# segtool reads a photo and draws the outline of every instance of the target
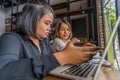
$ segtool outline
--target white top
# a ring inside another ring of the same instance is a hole
[[[55,38],[53,41],[53,46],[56,51],[60,51],[64,49],[67,44],[70,40],[71,39],[69,39],[64,42],[59,38]]]

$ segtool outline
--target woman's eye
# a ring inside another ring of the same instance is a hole
[[[52,24],[50,23],[44,23],[48,26],[52,26]]]
[[[67,31],[70,31],[68,28]]]
[[[49,25],[49,23],[44,23],[47,25]]]

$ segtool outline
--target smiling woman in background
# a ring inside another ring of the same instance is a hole
[[[91,59],[94,56],[91,54],[86,54],[86,52],[95,52],[96,50],[96,46],[92,44],[91,44],[88,46],[78,47],[74,46],[75,43],[79,43],[80,42],[78,39],[74,38],[70,41],[69,42],[67,46],[63,50],[59,52],[55,52],[51,46],[48,40],[48,38],[51,28],[52,22],[53,24],[54,14],[52,9],[47,3],[43,2],[31,3],[25,5],[23,9],[21,14],[19,16],[16,27],[15,32],[11,32],[3,34],[0,38],[0,80],[39,80],[45,77],[50,71],[58,66],[68,64],[80,64],[85,62]],[[20,39],[21,37],[21,41]],[[24,45],[23,43],[24,41]]]
[[[71,27],[68,21],[64,19],[59,19],[57,23],[56,22],[55,31],[53,43],[53,46],[56,51],[60,51],[63,50],[72,37],[72,32]]]

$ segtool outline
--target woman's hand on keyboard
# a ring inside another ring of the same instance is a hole
[[[73,44],[80,43],[80,42],[77,38],[73,38],[67,45],[64,49],[64,50],[60,52],[56,52],[56,54],[54,54],[54,55],[58,61],[61,65],[68,64],[76,64],[74,65],[79,64],[80,64],[85,62],[91,59],[92,59],[92,58],[99,49],[98,50],[98,46],[97,48],[96,45],[89,43],[88,43],[83,46],[76,46]]]

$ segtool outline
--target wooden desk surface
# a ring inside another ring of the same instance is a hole
[[[50,75],[48,76],[41,80],[69,80],[64,78],[53,76]]]

